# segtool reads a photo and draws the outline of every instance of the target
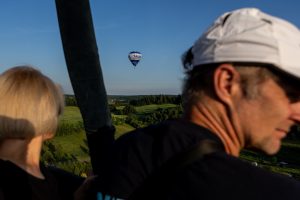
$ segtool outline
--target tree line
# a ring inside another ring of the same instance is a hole
[[[152,95],[136,96],[134,99],[134,96],[124,96],[122,97],[123,99],[120,97],[114,99],[111,97],[109,97],[111,103],[109,103],[117,106],[129,104],[135,106],[140,106],[152,104],[160,104],[158,105],[165,104],[174,104],[178,105],[182,103],[182,96],[180,95],[165,95],[162,94],[158,95]],[[65,105],[68,106],[77,106],[77,104],[76,99],[74,95],[65,95]]]
[[[123,123],[126,123],[130,125],[135,128],[139,128],[144,127],[151,124],[155,124],[169,119],[176,119],[181,117],[182,113],[183,113],[182,108],[180,105],[172,108],[159,108],[154,111],[153,112],[141,115],[137,115],[134,106],[130,105],[126,105],[122,110],[117,110],[119,109],[112,110],[112,113],[116,114],[127,115],[124,121],[117,118],[113,118],[113,124],[117,124],[119,125]]]
[[[158,105],[165,104],[177,104],[177,105],[181,104],[182,100],[182,99],[181,95],[174,96],[172,95],[151,95],[147,96],[143,96],[142,98],[136,99],[129,101],[129,104],[133,106],[142,106],[152,104],[160,104]]]

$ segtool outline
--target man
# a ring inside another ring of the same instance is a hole
[[[300,33],[298,29],[288,22],[264,13],[254,8],[246,8],[227,13],[218,18],[215,22],[195,43],[183,57],[183,63],[186,70],[186,80],[183,88],[184,110],[183,119],[164,122],[160,124],[137,130],[127,134],[116,141],[112,156],[111,169],[106,175],[98,180],[98,199],[112,198],[121,199],[255,199],[300,199],[300,183],[288,177],[272,173],[260,168],[251,165],[237,158],[241,150],[246,147],[252,147],[263,151],[268,154],[275,154],[280,149],[281,141],[287,134],[290,127],[300,121]],[[194,148],[198,154],[194,156]]]

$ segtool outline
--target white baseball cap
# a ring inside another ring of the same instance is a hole
[[[226,13],[219,17],[209,29],[196,41],[191,50],[193,57],[191,64],[192,68],[199,65],[215,63],[234,62],[261,63],[270,64],[287,73],[300,79],[300,30],[292,24],[282,19],[266,14],[255,8],[244,8]]]

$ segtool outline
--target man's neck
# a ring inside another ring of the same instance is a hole
[[[220,138],[223,143],[225,147],[226,153],[238,157],[241,149],[244,145],[244,138],[240,135],[239,125],[234,119],[234,113],[227,111],[223,105],[217,102],[213,103],[205,103],[199,102],[190,107],[189,112],[186,113],[185,118],[186,118],[194,123],[204,127],[210,130]]]

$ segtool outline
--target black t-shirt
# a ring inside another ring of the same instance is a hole
[[[49,200],[60,199],[58,192],[57,183],[54,177],[43,167],[41,167],[42,172],[46,179],[40,179],[29,174],[25,171],[13,163],[9,161],[0,160],[0,181],[1,185],[0,187],[5,200],[9,200],[14,199],[14,200],[19,199]]]
[[[196,199],[213,200],[224,199],[237,200],[241,199],[246,200],[264,200],[268,199],[273,200],[300,200],[300,182],[286,176],[272,173],[258,167],[253,166],[234,157],[228,155],[222,152],[217,152],[204,156],[204,158],[195,162],[176,173],[168,182],[169,186],[165,188],[158,194],[154,194],[150,192],[151,195],[159,197],[157,199],[167,199],[178,200],[184,199],[189,200]],[[145,199],[153,199],[149,194]]]
[[[167,184],[160,194],[152,194],[154,199],[250,199],[300,199],[300,183],[288,177],[272,173],[263,169],[253,166],[237,158],[230,156],[223,151],[219,151],[208,155],[177,172]],[[208,130],[202,127],[187,121],[179,120],[170,120],[157,125],[153,125],[146,128],[136,130],[123,136],[116,141],[113,150],[109,170],[101,177],[97,181],[96,189],[97,195],[104,199],[109,197],[113,198],[126,199],[154,172],[167,162],[171,158],[187,150],[196,145],[203,139],[210,139],[222,145],[222,143],[219,138]]]
[[[50,170],[42,165],[41,166],[41,170],[45,178],[46,179],[41,179],[33,176],[29,174],[25,171],[13,163],[9,161],[5,161],[0,159],[0,199],[11,200],[23,199],[42,200],[58,200],[73,199],[73,193],[81,183],[82,179],[78,177],[72,175],[66,172],[62,172],[62,170]],[[66,187],[64,191],[62,187]]]

